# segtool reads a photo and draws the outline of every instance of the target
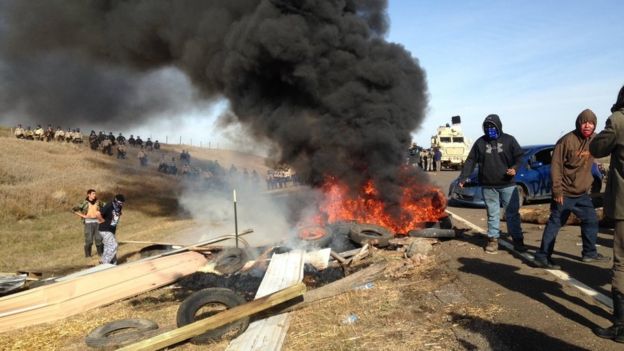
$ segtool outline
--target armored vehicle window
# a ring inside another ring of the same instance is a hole
[[[440,137],[440,142],[451,142],[451,137]]]
[[[453,140],[453,142],[463,143],[464,142],[464,138],[462,137],[454,137]]]

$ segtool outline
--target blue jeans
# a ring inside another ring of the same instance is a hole
[[[578,217],[581,222],[582,252],[582,257],[593,257],[597,255],[596,244],[598,229],[598,219],[593,204],[589,195],[585,194],[578,197],[563,197],[563,204],[559,204],[553,201],[551,203],[551,211],[550,216],[543,233],[540,249],[536,252],[535,256],[544,257],[551,257],[554,248],[556,237],[561,227],[566,223],[570,213],[574,213]]]
[[[498,238],[500,235],[500,208],[502,207],[505,211],[507,225],[509,233],[514,240],[523,240],[523,235],[520,223],[519,206],[519,197],[517,189],[515,185],[503,188],[483,187],[482,192],[487,209],[487,222],[488,230],[487,234],[489,238]]]

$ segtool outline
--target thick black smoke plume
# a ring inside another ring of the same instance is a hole
[[[158,111],[179,108],[174,91],[169,91],[160,79],[149,80],[149,73],[173,67],[185,73],[203,100],[224,97],[229,101],[235,120],[243,124],[258,139],[272,142],[277,148],[276,159],[293,166],[310,183],[319,185],[328,174],[337,177],[357,188],[372,178],[391,205],[401,191],[397,176],[413,132],[422,120],[427,103],[426,76],[415,59],[400,45],[386,42],[383,37],[388,29],[385,0],[157,0],[133,1],[97,0],[57,0],[3,1],[0,16],[1,54],[0,61],[2,109],[43,116],[57,120],[108,119],[123,123],[148,118]]]

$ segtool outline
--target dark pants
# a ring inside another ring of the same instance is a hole
[[[617,220],[615,227],[613,250],[614,258],[613,269],[612,267],[613,272],[612,287],[617,290],[621,293],[624,293],[624,220]]]
[[[598,219],[593,204],[589,195],[585,194],[578,197],[563,197],[563,204],[559,204],[553,201],[551,203],[551,211],[550,216],[543,233],[540,249],[536,252],[535,256],[544,257],[551,257],[553,252],[556,238],[560,229],[568,220],[570,213],[574,213],[578,217],[581,222],[582,252],[582,257],[594,257],[597,253],[596,248],[596,244],[598,229]]]
[[[91,248],[95,240],[96,249],[97,247],[100,254],[100,247],[104,248],[103,247],[102,238],[100,235],[98,230],[99,224],[96,222],[90,223],[88,222],[84,224],[84,241],[85,241],[84,245],[85,257],[91,257]]]

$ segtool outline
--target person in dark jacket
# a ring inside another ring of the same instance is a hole
[[[102,238],[104,247],[102,256],[100,258],[100,264],[109,263],[116,264],[117,262],[116,254],[118,245],[115,236],[119,221],[122,214],[122,208],[126,198],[121,194],[117,194],[110,203],[104,206],[98,214],[99,226],[99,233]]]
[[[442,167],[441,168],[442,153],[439,147],[435,147],[437,148],[434,148],[433,157],[433,159],[435,163],[435,168],[436,172],[440,172]]]
[[[483,197],[487,207],[488,243],[485,248],[486,252],[493,254],[497,253],[500,234],[500,210],[501,204],[505,211],[508,231],[512,238],[516,250],[522,252],[527,250],[524,245],[519,213],[519,195],[514,179],[515,174],[522,160],[523,151],[514,137],[502,132],[502,123],[498,115],[492,114],[486,117],[483,123],[484,136],[477,139],[470,151],[460,175],[459,187],[462,187],[474,169],[478,164],[478,180],[483,190]]]
[[[556,144],[552,157],[551,169],[552,189],[551,213],[543,233],[540,249],[535,253],[535,265],[542,268],[555,269],[561,269],[552,259],[556,237],[562,225],[566,223],[570,213],[574,213],[581,221],[582,253],[583,262],[604,261],[611,259],[598,253],[596,249],[596,244],[598,229],[598,219],[591,198],[588,193],[592,186],[593,180],[592,167],[594,160],[589,151],[589,145],[593,138],[597,119],[593,111],[586,109],[579,114],[575,122],[576,128],[559,139]]]
[[[604,198],[604,207],[605,215],[615,221],[615,229],[613,243],[613,266],[612,287],[613,311],[613,326],[606,328],[595,328],[594,333],[600,337],[612,339],[617,342],[624,343],[624,85],[620,90],[615,104],[611,108],[612,115],[607,119],[605,129],[594,137],[589,146],[589,150],[594,157],[598,158],[610,156],[610,164]]]

